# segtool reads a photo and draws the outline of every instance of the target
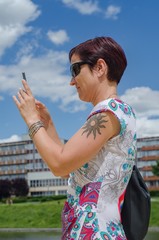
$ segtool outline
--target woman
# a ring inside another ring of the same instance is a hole
[[[32,93],[26,81],[22,80],[24,89],[21,89],[18,93],[18,97],[13,97],[16,104],[29,129],[29,134],[42,158],[48,165],[54,175],[63,177],[69,175],[69,179],[68,198],[64,206],[62,219],[63,223],[62,240],[75,239],[95,240],[100,239],[111,239],[122,240],[126,238],[122,225],[120,211],[124,198],[125,190],[131,175],[132,167],[134,163],[136,147],[135,116],[131,107],[119,99],[117,95],[117,86],[127,65],[127,61],[124,52],[118,43],[109,37],[98,37],[82,43],[77,46],[70,51],[69,56],[71,64],[70,68],[72,76],[70,85],[76,87],[80,100],[93,103],[93,108],[85,123],[66,144],[62,144],[57,133],[47,108],[33,97]]]

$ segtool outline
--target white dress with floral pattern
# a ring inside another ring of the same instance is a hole
[[[126,238],[122,225],[120,212],[124,199],[125,190],[131,175],[136,153],[136,124],[135,115],[132,109],[129,105],[118,99],[114,99],[110,98],[97,104],[93,109],[87,121],[91,120],[91,116],[100,112],[111,111],[118,119],[121,126],[121,130],[119,135],[106,142],[97,155],[86,164],[74,172],[70,174],[68,193],[68,197],[63,210],[62,219],[63,225],[62,240],[100,240],[104,239],[111,240],[126,240]]]

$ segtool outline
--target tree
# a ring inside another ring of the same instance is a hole
[[[29,189],[26,179],[22,178],[19,178],[12,180],[12,184],[13,194],[16,196],[27,196],[29,192]]]
[[[157,162],[156,160],[156,165],[152,166],[152,171],[155,176],[159,176],[159,159]]]
[[[9,198],[11,196],[12,188],[10,180],[6,179],[2,180],[0,180],[0,199],[5,198]]]

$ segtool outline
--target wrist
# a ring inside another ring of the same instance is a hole
[[[28,128],[28,133],[31,139],[34,137],[34,136],[38,131],[41,127],[45,128],[44,123],[40,120],[37,121],[30,125],[29,130]]]
[[[40,117],[36,116],[34,117],[33,118],[28,120],[26,123],[28,127],[29,129],[31,125],[39,121],[41,121]]]

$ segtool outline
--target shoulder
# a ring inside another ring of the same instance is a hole
[[[118,123],[120,126],[120,130],[121,128],[120,134],[123,134],[126,130],[127,129],[131,130],[136,128],[136,117],[133,109],[130,105],[123,101],[119,99],[108,99],[106,100],[101,102],[94,107],[91,112],[88,118],[88,119],[93,116],[97,114],[97,115],[101,113],[106,112],[110,117],[113,121],[113,126],[114,126]]]
[[[107,99],[97,104],[92,110],[89,116],[103,112],[109,111],[116,115],[118,118],[122,117],[127,116],[135,118],[135,114],[133,109],[130,105],[123,101],[119,99]]]

